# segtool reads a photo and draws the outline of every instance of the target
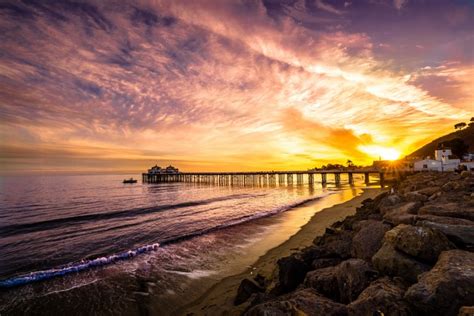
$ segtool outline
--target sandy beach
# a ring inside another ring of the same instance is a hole
[[[365,189],[361,194],[350,200],[319,211],[295,234],[278,246],[271,249],[262,256],[252,265],[243,272],[223,279],[212,287],[196,300],[189,304],[175,311],[172,315],[239,315],[247,306],[245,303],[237,307],[232,304],[235,297],[237,288],[242,280],[247,277],[251,277],[259,274],[268,279],[271,278],[275,268],[277,260],[305,247],[311,245],[315,237],[322,235],[331,224],[355,213],[356,207],[360,206],[362,201],[369,198],[373,198],[382,192],[384,189],[376,188]]]

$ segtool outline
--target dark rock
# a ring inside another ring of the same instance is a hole
[[[371,198],[368,198],[364,200],[360,203],[364,206],[366,206],[371,204],[375,201]]]
[[[349,303],[356,299],[358,295],[363,291],[378,274],[366,261],[359,259],[350,259],[343,262],[337,266],[336,271],[337,284],[339,292],[339,300],[344,303]]]
[[[379,315],[394,316],[411,315],[409,306],[404,300],[403,296],[405,291],[402,285],[397,284],[387,277],[384,277],[373,282],[359,295],[357,299],[348,305],[348,309],[349,315],[354,316]]]
[[[408,202],[386,210],[385,211],[383,219],[388,222],[394,225],[405,224],[411,224],[415,222],[417,211],[420,208],[421,204],[420,202]]]
[[[277,263],[279,270],[279,275],[278,290],[282,293],[287,293],[295,289],[298,285],[302,283],[308,270],[309,270],[309,266],[301,259],[295,255],[292,255],[287,257],[279,259]]]
[[[326,253],[326,252],[323,247],[312,245],[301,250],[299,254],[302,260],[308,265],[309,265],[316,259],[323,258]]]
[[[338,265],[341,261],[341,259],[337,258],[319,258],[321,259],[317,259],[313,260],[312,265],[311,263],[312,270],[315,270],[332,266],[334,266]]]
[[[384,275],[393,276],[397,276],[405,280],[410,283],[416,282],[419,274],[429,270],[430,266],[420,262],[396,250],[392,244],[388,242],[384,242],[384,243],[377,253],[373,256],[372,261],[375,268]]]
[[[378,250],[382,244],[382,240],[386,231],[390,230],[390,226],[381,222],[372,220],[368,220],[366,221],[361,221],[361,226],[360,230],[356,233],[352,241],[352,248],[351,253],[353,257],[359,258],[368,261],[370,261],[372,257]]]
[[[253,293],[249,299],[247,300],[250,302],[249,308],[256,305],[261,304],[270,300],[275,299],[275,296],[271,295],[272,294],[261,292],[257,292],[259,293]]]
[[[468,178],[472,176],[472,173],[469,171],[465,170],[460,173],[461,178]]]
[[[402,202],[402,200],[400,196],[396,194],[392,194],[385,197],[385,198],[381,200],[379,204],[379,208],[383,208],[382,209],[396,205]]]
[[[465,306],[461,307],[458,313],[458,316],[474,316],[474,306]]]
[[[432,196],[432,195],[437,193],[442,189],[438,186],[433,186],[435,187],[429,187],[421,189],[415,192],[422,194],[423,194],[427,196]]]
[[[370,267],[368,263],[360,259],[349,259],[334,267],[329,267],[312,271],[307,274],[305,281],[305,285],[314,289],[319,293],[334,300],[347,303],[355,299],[360,292],[376,277],[378,273]]]
[[[346,217],[342,223],[341,227],[342,229],[350,231],[351,230],[356,230],[356,226],[358,225],[359,221],[363,220],[365,218],[362,218],[356,215],[354,215]],[[371,215],[373,214],[369,214],[367,217]]]
[[[458,190],[461,186],[458,181],[450,181],[441,186],[441,190],[450,192],[448,191]]]
[[[352,233],[348,231],[344,230],[340,230],[330,234],[326,234],[315,239],[314,243],[317,247],[317,255],[311,258],[310,262],[317,258],[339,258],[343,259],[350,258],[351,254]]]
[[[327,227],[325,230],[325,234],[330,235],[338,234],[337,233],[337,229],[331,227]]]
[[[427,214],[428,215],[418,215],[416,219],[416,222],[419,227],[418,223],[423,221],[427,221],[441,224],[456,225],[469,225],[474,226],[474,221],[471,221],[466,219],[451,217],[439,216]]]
[[[435,193],[428,198],[429,201],[432,201],[436,199],[441,196],[441,192],[436,192],[438,193]]]
[[[378,213],[374,213],[376,214],[370,214],[367,218],[368,220],[372,220],[381,221],[383,220],[383,218],[382,214]]]
[[[399,234],[402,229],[409,226],[410,225],[403,224],[399,224],[390,230],[385,233],[384,238],[384,242],[387,242],[393,245],[394,245]]]
[[[426,195],[422,194],[417,191],[413,192],[409,192],[404,195],[405,199],[408,201],[415,202],[419,201],[420,202],[424,202],[428,200],[428,198]]]
[[[254,280],[259,286],[263,287],[265,286],[266,278],[260,274],[259,273],[254,277]]]
[[[248,310],[244,315],[249,316],[271,316],[296,315],[319,316],[343,316],[348,314],[345,305],[340,304],[321,296],[313,289],[303,289],[295,292],[265,303],[257,305]]]
[[[453,225],[436,223],[429,221],[416,222],[418,226],[429,227],[437,230],[443,233],[451,241],[460,248],[467,249],[474,249],[474,225]]]
[[[247,279],[243,279],[239,286],[238,291],[237,289],[237,294],[234,301],[234,305],[239,305],[245,302],[249,299],[252,294],[265,291],[264,290],[264,289],[252,281]]]
[[[439,254],[443,251],[456,248],[448,239],[445,235],[438,231],[427,227],[420,227],[407,225],[403,225],[397,232],[397,234],[394,238],[393,244],[397,250],[416,258],[421,261],[434,264],[437,261]]]
[[[409,302],[419,313],[429,315],[456,315],[461,307],[471,305],[474,301],[474,253],[461,250],[451,250],[443,252],[435,266],[429,271],[420,276],[418,283],[411,286],[406,292],[405,297]]]
[[[339,300],[339,292],[336,273],[338,267],[328,267],[308,272],[304,282],[306,286],[315,289],[319,293],[327,297],[337,301]]]
[[[443,204],[437,203],[433,203],[429,202],[431,203],[420,208],[418,212],[421,215],[427,214],[439,216],[443,216],[459,218],[467,219],[473,221],[474,219],[474,208],[466,206],[459,202],[441,203]]]

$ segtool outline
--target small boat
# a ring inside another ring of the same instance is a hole
[[[137,183],[137,180],[132,178],[128,179],[124,179],[123,182],[124,184],[131,183]]]

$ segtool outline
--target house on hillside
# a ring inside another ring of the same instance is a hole
[[[462,158],[463,160],[463,161],[467,162],[471,162],[474,161],[474,153],[467,153],[465,154],[464,154]]]
[[[414,162],[414,170],[417,171],[453,171],[459,168],[460,163],[461,165],[461,160],[452,154],[451,148],[440,148],[435,151],[435,159],[428,158]]]
[[[466,169],[470,171],[474,171],[474,161],[461,161],[460,165],[465,167]]]
[[[426,158],[428,159],[425,159],[414,162],[414,170],[417,171],[443,171],[442,168],[442,162],[434,159]]]

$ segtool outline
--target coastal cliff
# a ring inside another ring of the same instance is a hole
[[[460,174],[452,173],[422,173],[411,176],[395,186],[390,192],[385,192],[372,199],[365,200],[355,214],[335,223],[321,236],[316,238],[312,245],[279,260],[272,278],[266,278],[260,275],[242,280],[233,304],[247,316],[271,315],[474,315],[474,242],[474,173],[464,172]]]

